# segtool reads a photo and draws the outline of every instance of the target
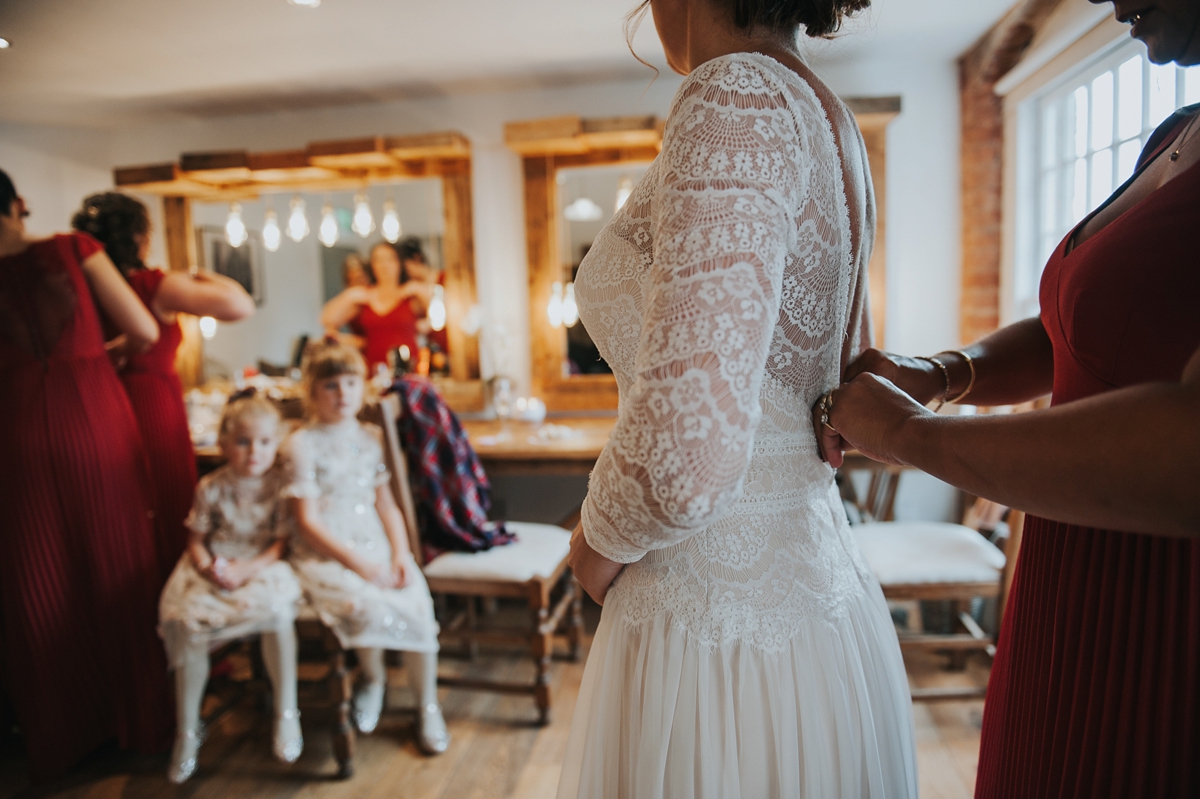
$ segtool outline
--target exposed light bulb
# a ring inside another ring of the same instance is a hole
[[[271,252],[277,252],[280,246],[282,235],[278,220],[278,216],[273,208],[268,208],[266,212],[263,226],[262,235],[263,242],[266,249]]]
[[[298,243],[302,241],[310,232],[306,211],[306,201],[299,195],[295,195],[290,203],[290,210],[286,233],[291,240]]]
[[[204,339],[212,339],[215,335],[217,331],[217,323],[216,319],[210,316],[202,316],[199,321],[199,325],[200,331]]]
[[[547,306],[547,313],[549,321],[552,327],[557,328],[563,326],[563,315],[564,310],[563,305],[563,284],[557,281],[553,283],[551,297]]]
[[[588,198],[582,197],[573,202],[564,209],[564,217],[569,221],[575,222],[584,221],[593,221],[601,219],[603,215],[603,210],[594,202]]]
[[[619,182],[616,196],[615,211],[619,211],[627,201],[633,190],[633,183],[631,178],[627,176],[622,176]]]
[[[241,213],[241,207],[239,203],[234,202],[230,204],[230,208],[225,228],[227,242],[234,248],[238,248],[247,240],[248,236],[247,230],[243,221]]]
[[[289,4],[306,8],[318,8],[321,4],[321,0],[288,0]]]
[[[352,224],[352,230],[365,239],[375,228],[375,224],[370,205],[365,194],[360,192],[356,196],[354,202],[354,212]]]
[[[322,217],[318,232],[318,239],[325,247],[331,247],[335,245],[339,238],[339,230],[337,221],[332,204],[327,203],[323,206],[322,213]]]
[[[444,300],[444,290],[442,286],[438,285],[433,287],[433,294],[428,311],[428,319],[432,330],[436,331],[440,331],[445,328],[446,320],[446,308]]]
[[[565,290],[565,295],[562,306],[562,320],[564,325],[569,328],[574,326],[579,320],[578,309],[575,297],[575,291],[573,282],[567,282]]]
[[[383,215],[381,223],[381,231],[384,238],[390,243],[394,243],[398,241],[402,233],[401,224],[393,199],[387,199],[383,206]]]

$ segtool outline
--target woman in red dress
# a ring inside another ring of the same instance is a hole
[[[321,322],[329,335],[336,338],[340,329],[348,324],[362,340],[361,345],[370,373],[374,373],[378,364],[387,364],[387,353],[400,346],[407,346],[413,359],[417,357],[420,322],[426,315],[428,290],[424,283],[410,279],[396,247],[386,242],[380,242],[371,249],[370,264],[377,283],[372,286],[351,286],[327,302],[322,311]]]
[[[847,370],[846,383],[814,415],[823,451],[836,466],[847,444],[887,461],[915,466],[966,490],[1030,512],[988,687],[976,797],[1195,797],[1200,791],[1200,424],[1200,105],[1173,114],[1150,138],[1133,177],[1064,239],[1047,264],[1041,285],[1041,316],[1011,325],[965,349],[922,360],[869,351]],[[1133,23],[1133,35],[1146,42],[1152,62],[1200,63],[1200,0],[1117,0],[1117,19]],[[1003,417],[937,417],[914,403],[967,393],[972,403],[991,406],[1021,402],[1052,392],[1051,409]]]
[[[184,549],[188,537],[183,523],[191,508],[197,479],[196,465],[183,396],[183,388],[175,368],[175,358],[183,336],[177,317],[179,313],[213,317],[222,322],[237,321],[254,314],[254,301],[236,281],[207,271],[195,274],[147,269],[144,262],[150,247],[150,223],[147,209],[140,201],[122,194],[111,192],[89,196],[72,220],[73,227],[101,241],[108,255],[156,319],[160,332],[157,343],[145,352],[124,354],[121,340],[109,345],[121,365],[120,375],[135,413],[150,464],[162,582],[166,581]]]
[[[149,348],[159,335],[156,323],[95,240],[81,233],[30,241],[24,230],[25,207],[7,175],[0,171],[0,414],[0,663],[4,690],[14,707],[35,777],[48,777],[65,770],[104,741],[116,737],[123,746],[150,752],[167,744],[172,724],[164,652],[155,630],[160,573],[149,511],[149,492],[142,443],[129,402],[106,352],[96,305],[126,337],[130,352]]]

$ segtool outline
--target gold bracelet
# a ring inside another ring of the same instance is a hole
[[[939,411],[945,403],[950,390],[950,379],[949,370],[943,362],[935,357],[929,356],[917,356],[917,360],[923,360],[933,364],[940,370],[944,378],[945,388],[938,400],[938,404],[932,409],[935,413]]]
[[[949,354],[954,354],[959,356],[965,360],[970,370],[970,377],[967,387],[958,396],[953,399],[947,399],[947,403],[956,404],[968,396],[973,389],[976,381],[976,370],[973,359],[963,351],[959,350],[949,351]]]

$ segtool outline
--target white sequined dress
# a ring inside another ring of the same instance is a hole
[[[916,772],[910,697],[895,632],[881,591],[856,548],[830,469],[818,456],[809,410],[869,337],[865,292],[874,221],[865,149],[857,135],[838,148],[834,129],[814,89],[796,73],[763,54],[737,53],[709,61],[689,74],[672,103],[661,152],[619,213],[596,238],[575,282],[581,319],[615,374],[620,394],[619,420],[591,478],[582,516],[586,539],[601,555],[628,564],[609,592],[579,693],[558,794],[561,799],[916,797]]]
[[[291,434],[283,446],[282,459],[288,483],[283,496],[315,499],[321,520],[332,537],[367,561],[382,565],[391,564],[392,549],[376,509],[376,487],[386,485],[390,478],[384,460],[379,427],[352,420],[337,424],[310,423]],[[335,633],[343,646],[426,652],[438,652],[438,628],[428,587],[411,554],[407,560],[408,583],[401,589],[382,589],[339,562],[319,555],[298,534],[293,536],[291,560],[309,604]]]
[[[271,631],[294,622],[301,593],[295,574],[286,561],[281,560],[268,565],[243,586],[227,592],[198,573],[186,552],[171,574],[161,596],[159,610],[159,627],[172,669],[181,666],[188,648],[195,645],[213,646],[251,634]],[[278,506],[283,477],[276,468],[259,477],[238,477],[227,465],[205,476],[198,483],[191,512],[185,522],[187,528],[205,536],[206,547],[213,556],[233,560],[253,559],[273,544],[283,532],[278,523]]]

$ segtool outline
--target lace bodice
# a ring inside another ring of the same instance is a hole
[[[277,520],[278,501],[282,484],[282,476],[276,468],[259,477],[238,477],[229,467],[222,467],[201,479],[198,484],[192,509],[185,522],[186,527],[206,537],[206,546],[213,555],[233,559],[251,558],[257,556],[273,543],[279,535]]]
[[[797,578],[813,601],[825,602],[839,573],[855,583],[856,557],[843,522],[830,509],[833,471],[818,460],[809,411],[821,392],[836,385],[844,363],[869,339],[865,287],[873,230],[873,211],[861,137],[839,142],[818,96],[800,76],[765,55],[738,53],[714,59],[695,70],[680,87],[666,124],[662,152],[609,225],[599,234],[579,270],[576,286],[581,318],[619,383],[620,407],[617,425],[592,474],[582,514],[586,539],[601,554],[620,562],[647,561],[620,582],[642,586],[644,608],[700,606],[691,618],[697,629],[716,622],[710,636],[719,639],[736,626],[733,617],[759,606],[766,615],[790,607]],[[730,611],[713,623],[713,591],[726,596]],[[764,621],[763,644],[782,633]]]
[[[390,548],[375,508],[377,487],[391,479],[384,460],[381,430],[376,426],[350,421],[331,425],[311,423],[293,433],[284,444],[282,458],[286,484],[282,495],[315,500],[321,518],[330,533],[362,556],[377,562],[386,562],[390,557]],[[302,540],[296,539],[294,549],[297,557],[317,557]]]

